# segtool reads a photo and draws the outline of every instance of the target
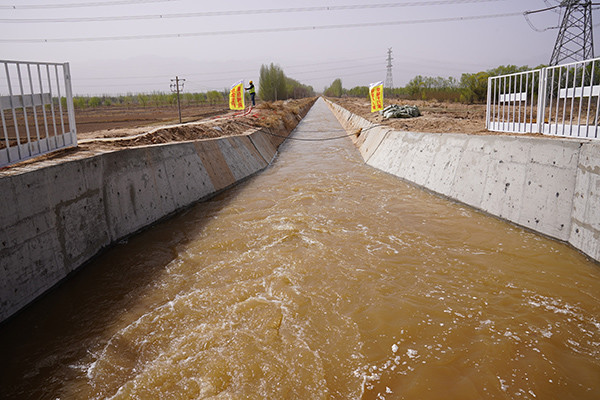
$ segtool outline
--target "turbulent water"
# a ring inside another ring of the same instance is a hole
[[[568,247],[425,192],[365,165],[348,139],[317,142],[287,140],[274,164],[261,174],[208,202],[202,203],[106,252],[65,284],[1,328],[0,397],[24,399],[421,399],[600,399],[600,267]],[[326,138],[345,134],[331,113],[320,100],[292,134],[294,139]]]

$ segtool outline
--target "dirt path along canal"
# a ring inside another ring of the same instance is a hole
[[[1,328],[2,358],[0,377],[1,397],[15,399],[146,399],[150,398],[279,399],[550,399],[596,399],[600,397],[600,268],[571,248],[420,190],[365,165],[348,139],[325,141],[287,140],[272,167],[242,184],[130,239],[102,255],[69,281]],[[292,135],[293,139],[321,139],[345,134],[322,100],[318,101]]]

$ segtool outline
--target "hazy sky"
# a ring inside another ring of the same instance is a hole
[[[345,89],[386,79],[387,48],[393,48],[393,86],[403,86],[416,75],[458,77],[464,72],[476,72],[508,64],[535,66],[549,61],[557,33],[556,28],[539,33],[530,27],[522,13],[556,4],[558,0],[341,0],[255,1],[153,0],[0,0],[0,60],[70,62],[74,94],[117,94],[159,91],[169,91],[170,79],[176,76],[186,79],[184,90],[190,92],[225,89],[240,79],[257,81],[261,64],[277,63],[288,76],[321,91],[335,79],[340,77]],[[560,14],[548,11],[530,16],[537,29],[557,26]],[[600,12],[594,12],[594,18],[600,22]],[[593,35],[600,40],[596,26]],[[276,8],[287,12],[273,12]],[[306,10],[325,7],[330,9]]]

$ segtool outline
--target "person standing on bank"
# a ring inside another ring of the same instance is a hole
[[[249,83],[249,87],[244,89],[247,90],[250,95],[253,108],[255,105],[255,88],[252,80],[250,80]]]

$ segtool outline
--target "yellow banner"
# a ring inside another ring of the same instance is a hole
[[[370,85],[369,91],[371,102],[371,112],[375,112],[383,109],[383,82],[381,81]]]
[[[230,109],[235,110],[241,110],[245,109],[244,100],[244,86],[243,81],[239,81],[233,85],[230,90],[229,97],[229,105]]]

